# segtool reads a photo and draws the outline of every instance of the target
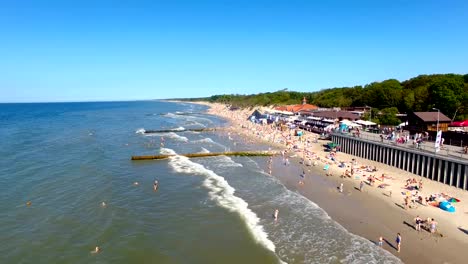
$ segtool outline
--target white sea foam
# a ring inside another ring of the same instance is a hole
[[[185,129],[185,128],[181,126],[179,127],[171,130],[176,131],[184,131]]]
[[[212,171],[207,169],[200,164],[190,161],[187,157],[179,156],[170,157],[169,165],[174,171],[180,173],[205,176],[205,179],[203,185],[208,189],[210,198],[215,201],[218,205],[227,209],[232,212],[238,213],[246,225],[256,242],[273,252],[275,252],[275,246],[269,238],[262,225],[260,225],[260,220],[254,212],[248,208],[248,204],[242,199],[234,195],[235,189],[229,185],[227,181],[223,177],[218,175]]]
[[[193,143],[199,144],[197,143],[206,144],[214,144],[219,146],[223,148],[226,148],[226,146],[214,141],[210,138],[205,138],[201,139],[192,141],[190,142]],[[227,149],[226,151],[228,151]]]
[[[188,138],[183,136],[181,136],[173,132],[171,132],[167,134],[167,137],[173,139],[177,141],[182,141],[187,142],[188,140]]]
[[[192,125],[204,128],[208,127],[207,126],[199,122],[195,121],[188,121],[187,123],[191,122]]]
[[[140,128],[136,130],[135,133],[138,134],[143,134],[147,131],[143,128]]]
[[[146,134],[146,136],[158,136],[167,138],[172,139],[176,141],[180,141],[187,142],[188,140],[188,138],[183,136],[181,136],[176,133],[172,132],[167,132],[169,133],[152,134]]]
[[[205,148],[201,147],[201,151],[198,153],[210,153],[210,151]]]
[[[273,198],[265,205],[268,209],[273,206],[281,208],[288,211],[288,214],[281,217],[280,221],[284,221],[288,224],[283,224],[279,227],[272,228],[272,236],[275,242],[278,246],[279,255],[284,259],[291,262],[295,262],[294,255],[302,255],[304,259],[315,262],[364,263],[401,263],[400,260],[388,252],[384,251],[366,239],[351,233],[338,223],[331,219],[327,213],[316,204],[299,194],[286,189],[283,185],[283,188],[274,190],[270,188]],[[304,219],[311,220],[304,222]]]
[[[183,136],[178,135],[177,133],[171,132],[168,132],[164,133],[155,133],[145,134],[146,137],[162,137],[171,139],[176,141],[187,142],[188,142],[188,138]]]
[[[221,167],[243,167],[243,165],[232,160],[232,158],[227,156],[220,156],[213,158],[216,159],[216,164]]]
[[[167,155],[176,155],[176,152],[174,150],[167,148],[160,148],[160,154]]]
[[[193,143],[216,143],[210,138],[203,138],[205,139],[195,140],[191,142]]]
[[[184,114],[177,114],[177,112],[175,113],[169,113],[162,115],[169,118],[178,119],[189,121],[192,121],[196,122],[196,121],[195,120],[199,121],[203,121],[205,123],[212,124],[213,122],[213,121],[207,118],[192,115]],[[199,122],[197,122],[201,126],[205,127],[207,126]]]
[[[173,118],[177,118],[180,116],[173,113],[167,113],[162,115],[168,117]]]

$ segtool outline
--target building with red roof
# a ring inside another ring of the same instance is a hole
[[[304,96],[302,103],[303,104],[292,105],[280,106],[275,108],[275,110],[281,111],[285,111],[289,112],[296,113],[303,111],[314,111],[318,110],[318,107],[314,105],[308,104],[306,99]]]

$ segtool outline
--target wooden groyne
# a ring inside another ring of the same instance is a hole
[[[173,133],[180,132],[184,132],[188,131],[197,132],[206,132],[220,130],[216,128],[200,128],[198,129],[175,129],[157,130],[145,130],[144,132],[145,134],[158,133],[162,133],[175,132]]]
[[[251,152],[224,152],[202,153],[196,153],[178,154],[176,155],[192,158],[204,157],[221,156],[273,156],[278,154],[277,152],[267,151],[253,151]],[[131,160],[156,160],[165,159],[173,156],[177,156],[174,154],[162,154],[160,155],[153,155],[137,156],[133,156],[132,155]]]

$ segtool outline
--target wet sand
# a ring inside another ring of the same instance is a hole
[[[323,168],[326,163],[330,163],[322,145],[328,142],[320,140],[307,146],[307,150],[316,154],[318,166],[306,166],[301,163],[303,152],[290,152],[286,154],[292,164],[285,166],[281,156],[273,158],[272,176],[280,179],[285,186],[300,193],[321,207],[335,220],[351,232],[377,243],[379,236],[384,236],[384,248],[407,263],[466,263],[468,256],[468,209],[466,203],[468,199],[468,192],[425,179],[422,193],[427,194],[442,192],[458,197],[462,202],[456,204],[457,212],[453,214],[441,210],[430,205],[426,206],[417,203],[415,209],[405,210],[403,204],[405,179],[417,176],[393,167],[338,152],[337,160],[345,162],[348,167],[353,157],[359,165],[369,165],[378,167],[377,177],[383,173],[393,178],[383,180],[391,186],[382,189],[365,184],[362,192],[358,191],[360,180],[340,177],[346,168],[338,168],[335,164],[331,164],[329,171],[332,175],[327,177]],[[226,108],[221,105],[208,104],[211,108],[209,113],[226,118],[231,122],[229,129],[236,140],[262,142],[278,149],[285,149],[285,145],[264,140],[265,138],[251,128],[242,128],[249,113],[253,111],[222,111]],[[414,219],[417,215],[424,219],[431,216],[439,223],[436,235],[424,230],[419,232],[414,229]],[[395,240],[397,233],[402,235],[401,252],[397,252]],[[337,190],[341,182],[344,186],[343,194]],[[304,180],[300,176],[304,169],[306,173]],[[316,137],[317,135],[306,133],[306,137]],[[264,171],[268,171],[266,160]],[[304,184],[299,184],[299,180],[303,180]],[[392,196],[388,190],[392,190]]]

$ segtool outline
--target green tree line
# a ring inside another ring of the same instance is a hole
[[[313,92],[296,92],[285,89],[274,92],[246,95],[233,94],[216,95],[206,98],[197,98],[197,100],[203,100],[228,104],[239,107],[248,107],[274,105],[299,104],[304,96],[309,103],[322,107],[337,107],[368,106],[372,107],[372,118],[381,118],[380,123],[387,124],[398,122],[398,120],[384,120],[395,113],[402,113],[424,111],[435,111],[431,108],[438,108],[442,113],[455,120],[463,120],[468,118],[468,74],[463,75],[457,74],[435,74],[431,75],[421,75],[402,82],[395,79],[391,79],[380,82],[373,82],[364,86],[345,87],[326,89]]]

